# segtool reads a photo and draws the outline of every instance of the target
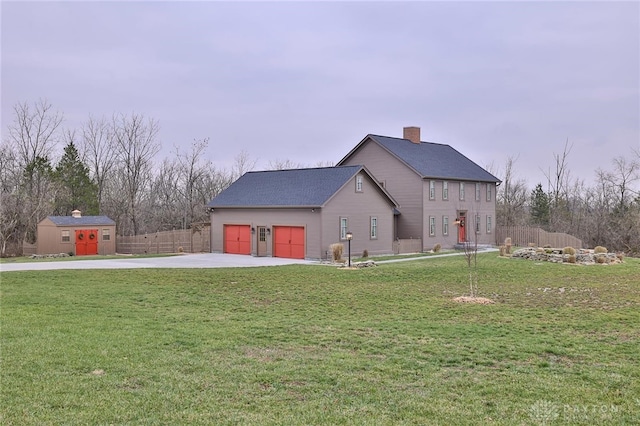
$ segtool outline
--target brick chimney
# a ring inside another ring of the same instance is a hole
[[[409,127],[404,127],[403,130],[403,138],[406,139],[410,140],[411,142],[416,144],[420,144],[420,127],[417,127],[411,126]]]
[[[81,216],[81,211],[80,211],[76,209],[77,210],[72,211],[72,217],[76,218],[80,218]]]

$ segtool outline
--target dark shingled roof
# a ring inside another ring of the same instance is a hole
[[[91,225],[99,226],[116,225],[115,221],[106,216],[83,216],[79,217],[67,216],[47,216],[55,225],[62,226],[93,226]]]
[[[500,180],[449,145],[429,142],[423,142],[416,144],[406,139],[374,135],[367,135],[377,142],[402,161],[412,168],[424,178],[434,178],[491,182],[500,182]]]
[[[212,200],[207,207],[288,207],[301,206],[320,207],[359,171],[364,167],[359,166],[350,166],[251,172],[246,173]]]

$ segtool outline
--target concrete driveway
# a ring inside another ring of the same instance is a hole
[[[187,254],[163,257],[137,258],[128,258],[124,256],[120,259],[86,260],[42,261],[19,263],[0,263],[0,272],[35,270],[87,269],[123,269],[146,268],[208,268],[276,266],[294,264],[319,264],[317,262],[305,260],[265,257],[256,257],[245,255],[203,253],[199,254]]]

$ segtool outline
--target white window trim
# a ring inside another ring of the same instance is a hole
[[[431,200],[435,200],[435,182],[434,180],[430,180],[429,183],[429,199]]]
[[[61,242],[66,243],[71,242],[71,235],[70,230],[61,230]],[[69,239],[65,240],[65,237]],[[65,234],[66,232],[66,236]]]
[[[480,214],[476,214],[475,217],[475,231],[478,235],[481,231],[481,218]]]
[[[492,201],[492,187],[491,183],[487,183],[486,198],[487,201]]]
[[[356,178],[356,192],[363,192],[363,179],[362,175],[357,175]]]
[[[340,240],[346,240],[346,235],[348,231],[348,218],[346,217],[340,217],[339,222],[339,230]],[[343,221],[345,224],[344,228],[343,225]]]
[[[492,217],[489,215],[487,215],[486,220],[486,233],[489,234],[492,232]]]
[[[443,216],[443,235],[445,235],[445,236],[449,234],[449,225],[448,216]]]
[[[435,216],[429,216],[429,237],[430,235],[432,237],[436,235],[436,227]]]
[[[477,201],[481,201],[481,185],[478,181],[475,185],[475,200]]]
[[[370,239],[377,239],[378,237],[377,228],[378,230],[378,218],[374,216],[373,216],[371,217],[370,218]]]
[[[462,201],[466,200],[465,199],[465,187],[464,182],[460,182],[459,185],[459,199]]]
[[[444,200],[448,200],[448,181],[443,181],[443,186],[442,199]]]

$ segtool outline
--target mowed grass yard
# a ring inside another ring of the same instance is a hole
[[[111,424],[176,425],[212,424],[291,425],[378,425],[417,424],[435,425],[640,424],[640,259],[626,259],[623,265],[574,266],[497,258],[496,253],[479,254],[479,294],[497,301],[492,305],[458,304],[451,299],[467,293],[468,276],[463,256],[389,264],[361,270],[342,270],[320,265],[202,270],[130,270],[7,272],[1,273],[1,346],[0,425],[104,425]]]

